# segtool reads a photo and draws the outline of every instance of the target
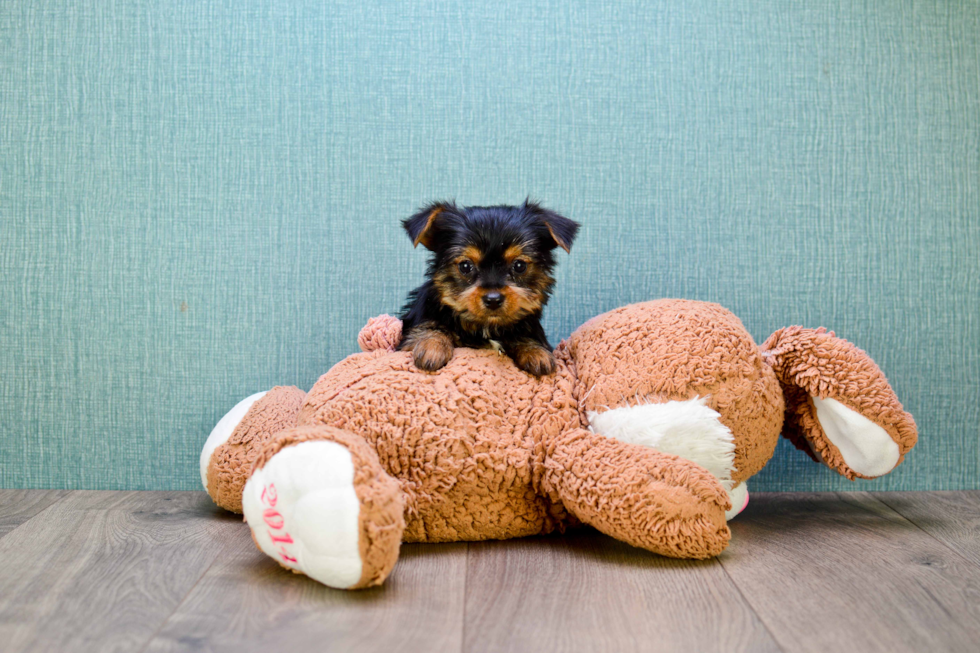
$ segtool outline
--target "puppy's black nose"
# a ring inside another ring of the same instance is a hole
[[[486,308],[493,310],[501,307],[504,302],[504,297],[500,292],[492,291],[483,295],[482,301]]]

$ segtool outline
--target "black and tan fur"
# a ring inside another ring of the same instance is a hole
[[[435,371],[451,360],[454,347],[498,348],[512,358],[518,367],[536,376],[553,373],[555,364],[550,345],[540,323],[541,312],[548,300],[553,286],[554,250],[558,246],[569,252],[579,224],[527,200],[521,206],[458,207],[453,203],[433,203],[404,221],[403,225],[415,245],[421,244],[432,252],[425,283],[411,292],[402,313],[403,333],[400,349],[412,351],[416,365],[422,370]]]

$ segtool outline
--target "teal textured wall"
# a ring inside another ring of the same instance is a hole
[[[0,487],[198,488],[198,452],[211,427],[238,399],[276,384],[309,385],[356,346],[356,332],[370,315],[395,311],[422,273],[424,257],[398,229],[398,221],[425,200],[452,197],[465,204],[518,202],[530,194],[585,225],[570,258],[562,255],[558,291],[546,315],[547,332],[557,341],[590,316],[625,303],[667,296],[719,301],[737,313],[758,341],[788,323],[830,327],[874,356],[921,427],[920,445],[893,475],[852,485],[784,445],[753,485],[756,490],[978,488],[980,483],[980,6],[974,2],[538,2],[185,2],[86,0],[73,3],[5,2],[0,20]]]

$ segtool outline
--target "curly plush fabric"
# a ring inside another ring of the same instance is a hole
[[[418,370],[409,352],[393,351],[401,324],[389,315],[373,319],[358,337],[364,352],[349,356],[323,375],[297,407],[297,392],[272,391],[249,411],[213,467],[220,472],[207,483],[210,494],[223,500],[241,488],[254,458],[257,468],[291,448],[317,439],[337,443],[350,450],[359,508],[357,534],[362,571],[358,586],[381,583],[397,559],[398,541],[427,542],[497,539],[547,533],[584,522],[619,540],[668,556],[699,559],[719,554],[730,539],[725,512],[733,507],[727,489],[738,489],[739,511],[747,498],[744,483],[770,460],[787,413],[798,444],[802,441],[825,463],[850,478],[856,477],[821,429],[810,395],[839,400],[843,409],[886,429],[873,435],[904,454],[915,444],[915,428],[878,369],[862,351],[824,332],[792,327],[776,332],[761,351],[738,319],[719,305],[683,300],[658,300],[623,307],[589,320],[556,348],[557,372],[536,378],[518,369],[508,357],[491,350],[457,349],[447,365],[434,373]],[[836,433],[862,454],[861,428],[849,433],[848,413]],[[594,419],[596,424],[615,425],[613,436],[594,429],[588,418],[615,410],[615,420]],[[694,460],[700,451],[718,451],[714,474]],[[664,446],[682,439],[687,459]],[[316,568],[321,578],[340,577]]]
[[[312,388],[299,415],[299,424],[325,424],[359,434],[376,452],[385,471],[401,482],[406,504],[405,541],[443,541],[499,539],[552,531],[565,511],[542,496],[539,489],[544,462],[544,440],[554,437],[578,418],[567,369],[561,368],[555,375],[539,379],[520,371],[506,357],[491,350],[460,350],[445,367],[433,374],[417,370],[408,352],[358,354],[338,364]]]
[[[451,541],[507,538],[549,532],[566,524],[570,502],[577,502],[576,518],[650,549],[684,557],[715,555],[728,539],[723,512],[730,504],[717,479],[690,462],[600,437],[586,440],[607,443],[604,452],[637,462],[633,475],[667,475],[657,488],[659,503],[644,500],[645,509],[628,509],[639,486],[629,481],[616,486],[595,483],[613,472],[608,459],[591,455],[573,460],[563,454],[571,444],[558,444],[561,435],[583,426],[585,410],[627,404],[641,396],[645,402],[705,396],[736,436],[740,446],[734,481],[749,477],[769,459],[777,437],[784,409],[778,383],[741,323],[722,307],[695,302],[661,301],[634,305],[603,315],[580,328],[558,349],[559,370],[552,376],[537,379],[520,371],[504,356],[489,350],[459,350],[447,366],[432,374],[416,369],[409,353],[376,350],[348,357],[323,376],[309,393],[297,421],[304,425],[324,424],[359,434],[377,453],[385,471],[401,482],[406,508],[405,541]],[[668,518],[668,508],[689,510],[661,533],[642,533],[651,523]],[[600,493],[604,511],[586,510],[587,503],[575,497],[584,487]],[[364,341],[374,342],[378,332],[393,328],[383,317],[365,327]],[[562,475],[554,471],[566,463],[575,463]],[[552,483],[541,484],[550,464]],[[564,482],[569,488],[564,496],[558,489]],[[703,511],[704,501],[715,507]]]
[[[402,323],[398,318],[385,314],[370,319],[365,327],[361,329],[358,335],[358,343],[361,349],[366,352],[378,350],[394,351],[400,342],[402,333]]]
[[[275,386],[261,399],[253,404],[226,442],[216,448],[209,462],[207,490],[217,505],[232,512],[242,513],[242,490],[247,479],[241,472],[246,469],[250,470],[259,449],[267,441],[269,433],[276,433],[294,425],[306,394],[294,386]]]
[[[834,399],[883,428],[899,446],[899,464],[917,442],[917,431],[913,417],[905,411],[879,368],[864,351],[823,328],[811,329],[795,326],[778,330],[769,337],[761,348],[780,381],[787,402],[785,436],[799,449],[805,452],[815,460],[823,462],[851,480],[868,477],[853,470],[845,462],[838,448],[829,441],[817,417],[812,397]]]
[[[581,398],[579,408],[583,423],[589,411],[602,411],[624,405],[688,400],[697,397],[707,397],[706,404],[721,415],[721,422],[730,429],[735,439],[736,451],[732,481],[738,483],[757,473],[770,459],[781,429],[784,409],[782,392],[775,376],[739,319],[720,305],[686,300],[657,300],[619,308],[589,320],[559,347],[559,356],[566,361],[575,360],[576,391]]]
[[[719,554],[731,539],[724,512],[731,506],[728,497],[715,478],[703,469],[688,461],[650,449],[624,443],[577,428],[558,437],[548,446],[546,486],[577,517],[601,531],[628,543],[666,556],[690,558],[706,558]]]

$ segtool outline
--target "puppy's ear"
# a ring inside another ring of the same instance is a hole
[[[456,208],[453,203],[441,202],[435,202],[423,208],[417,213],[401,222],[416,248],[420,244],[430,250],[434,250],[435,236],[438,230],[438,224],[441,214],[455,212]]]
[[[580,225],[574,221],[542,207],[538,204],[529,200],[525,200],[525,209],[546,227],[552,241],[551,248],[557,246],[569,253]]]

